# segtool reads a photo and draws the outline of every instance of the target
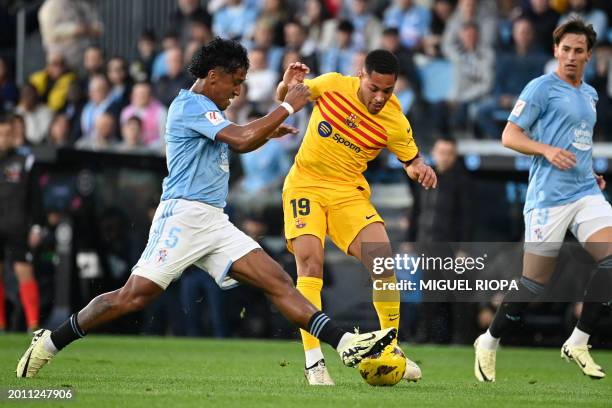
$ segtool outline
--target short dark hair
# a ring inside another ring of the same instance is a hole
[[[580,34],[585,35],[587,42],[587,49],[590,51],[593,47],[597,39],[597,34],[593,28],[592,24],[586,24],[583,20],[578,18],[574,18],[559,26],[554,30],[553,35],[554,44],[558,46],[563,38],[566,34]]]
[[[188,67],[188,71],[197,78],[205,78],[211,70],[217,67],[221,68],[226,72],[233,73],[241,68],[248,70],[249,66],[249,62],[246,49],[237,41],[215,37],[214,39],[194,53],[191,63]]]
[[[396,56],[388,50],[378,49],[368,53],[365,60],[365,69],[368,74],[370,74],[374,71],[381,74],[394,74],[396,78],[399,74],[399,62]]]
[[[338,31],[347,33],[352,34],[354,31],[354,25],[348,20],[341,20],[338,24],[337,29]]]
[[[440,141],[441,142],[451,143],[451,144],[455,145],[457,144],[457,140],[452,136],[448,135],[442,135],[436,138],[436,142]]]
[[[133,122],[137,123],[142,129],[142,122],[141,118],[136,115],[132,115],[134,116],[131,116],[123,123],[126,124],[129,122]]]
[[[383,36],[391,36],[398,37],[399,35],[399,30],[395,27],[388,27],[383,30]]]

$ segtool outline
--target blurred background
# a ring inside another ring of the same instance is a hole
[[[599,37],[584,78],[600,94],[593,152],[595,170],[609,178],[612,153],[612,1],[606,0],[79,0],[2,1],[0,7],[0,111],[10,119],[0,156],[4,177],[0,178],[0,231],[3,268],[0,284],[0,332],[30,330],[37,326],[53,327],[96,295],[123,285],[144,248],[165,173],[164,132],[168,106],[181,88],[189,88],[194,80],[185,69],[194,51],[216,35],[239,40],[248,49],[251,66],[243,91],[226,112],[230,119],[241,124],[264,115],[275,105],[274,90],[286,66],[295,60],[307,63],[313,75],[334,71],[353,76],[362,66],[367,51],[385,47],[397,55],[402,68],[395,90],[422,152],[438,171],[440,188],[427,192],[411,185],[397,159],[384,150],[365,173],[372,186],[372,200],[385,220],[392,242],[520,242],[523,238],[522,209],[530,160],[501,147],[501,131],[519,93],[531,79],[556,69],[552,53],[552,30],[574,15],[592,23]],[[184,336],[295,338],[297,334],[257,291],[244,287],[222,292],[204,272],[190,267],[154,305],[105,328],[104,332]],[[281,187],[308,123],[309,108],[288,119],[301,133],[271,141],[255,152],[231,158],[230,196],[226,210],[232,221],[253,237],[295,277],[294,258],[286,251],[282,231]],[[417,293],[403,302],[401,339],[414,342],[470,343],[490,322],[500,296],[483,303],[428,302]],[[327,313],[348,327],[374,328],[378,323],[367,290],[368,272],[329,243],[326,247],[324,303]],[[557,346],[573,326],[581,304],[541,303],[530,307],[523,327],[508,343]],[[513,276],[521,275],[521,252],[495,260]],[[612,348],[612,318],[608,317],[592,341]],[[561,260],[561,273],[571,273],[571,263]],[[36,282],[40,302],[37,310],[32,281]]]

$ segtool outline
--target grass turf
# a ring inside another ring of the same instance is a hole
[[[559,349],[502,348],[498,356],[498,378],[495,384],[480,384],[473,378],[473,353],[471,347],[403,346],[408,355],[420,364],[425,378],[418,383],[403,383],[391,388],[371,387],[363,382],[356,370],[343,367],[331,348],[326,350],[330,372],[336,383],[337,387],[309,387],[304,384],[301,346],[298,342],[189,339],[138,337],[91,336],[72,345],[43,369],[37,378],[27,380],[15,378],[16,363],[30,341],[29,336],[9,334],[0,336],[0,386],[4,395],[0,396],[0,405],[22,407],[62,406],[69,407],[169,407],[236,406],[247,407],[272,406],[312,408],[320,406],[351,407],[517,407],[612,407],[612,377],[596,381],[582,375],[574,364],[567,364],[559,358]],[[34,402],[6,400],[6,388],[55,388],[71,386],[77,397],[72,401]],[[612,352],[595,350],[593,354],[597,362],[606,367],[612,367]]]

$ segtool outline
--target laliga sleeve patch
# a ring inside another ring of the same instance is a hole
[[[205,113],[205,116],[209,122],[215,126],[216,126],[224,122],[225,120],[221,113],[217,111],[209,111]]]
[[[518,117],[521,115],[526,104],[526,102],[522,100],[518,99],[511,113],[511,115]]]

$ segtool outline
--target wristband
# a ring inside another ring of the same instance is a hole
[[[287,102],[283,102],[279,105],[282,107],[291,115],[295,112],[294,108]]]

